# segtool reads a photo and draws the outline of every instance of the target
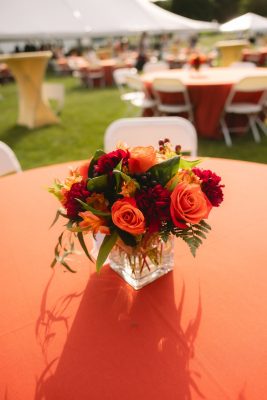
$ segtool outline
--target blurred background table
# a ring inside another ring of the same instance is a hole
[[[194,122],[198,135],[202,137],[212,138],[221,137],[221,132],[219,122],[226,100],[230,92],[232,86],[241,79],[252,75],[267,76],[267,70],[264,68],[255,68],[251,69],[241,68],[226,68],[204,68],[197,72],[185,69],[175,69],[166,71],[143,74],[142,79],[145,83],[148,90],[152,95],[151,89],[153,80],[158,77],[163,78],[179,78],[187,88],[191,102],[193,106],[194,118]],[[168,94],[169,101],[175,103],[176,100],[175,95]],[[258,99],[257,94],[252,93],[249,97],[249,100]]]
[[[14,400],[122,399],[126,396],[129,400],[143,399],[196,400],[203,398],[215,400],[265,399],[267,391],[266,375],[267,371],[267,274],[266,261],[267,257],[265,233],[267,222],[266,211],[267,165],[219,159],[209,159],[202,164],[203,168],[209,168],[222,176],[225,187],[225,200],[220,209],[212,211],[209,220],[213,229],[194,260],[183,241],[175,241],[175,270],[136,293],[106,265],[98,275],[95,271],[95,267],[84,255],[76,256],[73,261],[77,274],[68,273],[58,265],[53,272],[50,267],[56,240],[61,230],[60,224],[48,230],[59,203],[45,190],[55,177],[64,178],[71,163],[36,169],[0,179],[0,208],[1,230],[0,274],[1,278],[0,303],[0,398]]]
[[[45,125],[54,124],[59,122],[58,118],[49,107],[49,106],[45,104],[42,98],[42,85],[48,61],[53,53],[46,51],[43,52],[35,52],[12,54],[4,54],[0,55],[0,62],[2,61],[8,65],[18,84],[19,108],[19,113],[17,123],[20,125],[24,125],[30,128],[33,128]]]

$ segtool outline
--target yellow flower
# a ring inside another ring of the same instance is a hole
[[[64,183],[64,187],[66,190],[70,190],[72,185],[75,183],[78,183],[82,181],[83,179],[83,178],[80,173],[79,174],[78,168],[74,169],[70,168],[70,175],[65,179]]]
[[[193,183],[200,184],[200,180],[192,171],[188,170],[182,170],[178,172],[178,180],[179,182],[183,182],[188,184]]]
[[[136,190],[136,185],[132,179],[131,181],[127,182],[123,182],[123,183],[120,194],[124,196],[125,197],[132,197],[134,194]]]
[[[102,193],[94,193],[89,197],[88,197],[86,201],[88,205],[92,206],[94,209],[105,212],[108,211],[107,204],[108,206],[107,201]]]
[[[176,186],[180,183],[192,184],[196,184],[200,185],[200,180],[192,171],[188,170],[181,170],[176,173],[166,185],[166,187],[169,191],[173,191]]]

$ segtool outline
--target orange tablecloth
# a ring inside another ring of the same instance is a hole
[[[221,207],[212,211],[209,221],[213,229],[194,260],[184,242],[177,240],[175,248],[175,267],[173,272],[137,292],[130,287],[106,265],[98,276],[94,266],[82,255],[75,258],[77,273],[71,274],[58,267],[52,272],[49,267],[60,226],[49,228],[57,207],[57,202],[45,189],[55,177],[63,178],[66,174],[67,165],[51,166],[0,179],[0,211],[1,231],[0,272],[1,276],[0,309],[0,398],[11,400],[72,400],[139,399],[198,400],[203,398],[210,400],[267,399],[267,284],[266,215],[267,166],[243,162],[211,159],[203,163],[203,167],[212,169],[222,176],[225,184],[225,200]]]
[[[255,68],[253,71],[245,69],[223,68],[210,68],[201,70],[199,74],[186,70],[179,69],[160,72],[156,72],[144,74],[142,78],[149,90],[151,90],[152,81],[157,77],[169,77],[181,79],[188,89],[190,99],[193,106],[194,114],[194,119],[197,132],[199,136],[210,138],[222,136],[219,124],[220,117],[224,107],[225,102],[233,84],[248,75],[267,75],[267,70],[263,68]],[[252,100],[257,99],[252,93]]]

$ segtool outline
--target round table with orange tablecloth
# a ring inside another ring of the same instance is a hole
[[[177,240],[175,244],[175,262],[174,271],[136,292],[106,265],[97,275],[94,265],[83,255],[77,255],[72,259],[77,271],[74,275],[57,265],[53,271],[49,267],[57,237],[61,229],[60,224],[48,230],[58,205],[57,200],[45,190],[55,177],[65,178],[69,163],[36,169],[0,179],[0,218],[1,222],[0,281],[0,398],[11,400],[86,400],[127,399],[212,400],[265,399],[267,395],[267,275],[266,224],[267,165],[219,159],[209,159],[202,163],[203,168],[209,168],[221,175],[225,186],[225,200],[219,208],[212,211],[209,221],[213,229],[194,260],[184,242]]]
[[[158,72],[154,72],[142,75],[142,79],[145,83],[148,90],[151,94],[151,89],[153,80],[158,77],[177,78],[181,80],[187,87],[189,94],[190,100],[193,106],[194,116],[194,121],[198,135],[202,137],[212,138],[221,137],[221,132],[219,122],[224,106],[226,99],[230,92],[232,86],[241,79],[247,76],[256,75],[267,75],[267,70],[263,68],[248,69],[244,68],[203,68],[197,73],[194,71],[181,69]],[[258,94],[251,93],[248,97],[239,97],[239,99],[253,101],[258,100]],[[168,95],[174,103],[176,99],[174,95]]]

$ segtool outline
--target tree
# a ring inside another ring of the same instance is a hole
[[[240,13],[253,12],[263,16],[266,16],[267,18],[267,1],[265,0],[240,0],[240,4],[239,9]]]
[[[217,21],[221,22],[225,22],[233,18],[238,16],[240,14],[239,10],[239,6],[240,0],[215,0],[214,3],[214,17]]]
[[[171,11],[175,13],[189,18],[201,20],[212,20],[213,18],[213,0],[173,0],[172,2]]]
[[[190,18],[209,21],[214,20],[221,22],[225,22],[225,21],[237,16],[239,13],[239,6],[240,0],[172,0],[171,11],[177,14]],[[251,0],[252,3],[256,0]],[[265,0],[261,0],[264,2]]]

